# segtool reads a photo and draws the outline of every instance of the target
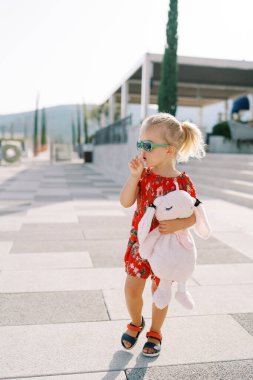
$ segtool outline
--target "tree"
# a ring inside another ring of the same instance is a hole
[[[42,111],[42,119],[41,123],[42,121],[41,138],[41,144],[42,150],[46,149],[47,143],[47,139],[46,122],[46,115],[45,108],[43,108]]]
[[[177,62],[177,40],[178,42],[177,30],[178,4],[178,0],[170,0],[170,7],[168,16],[168,20],[166,28],[166,32],[167,42],[165,49],[161,71],[161,79],[159,87],[158,98],[158,104],[159,112],[168,112],[175,116],[176,112],[177,104],[177,75],[178,71]]]
[[[77,142],[80,146],[81,142],[81,127],[80,114],[79,105],[77,105]]]
[[[88,119],[87,121],[88,115],[85,104],[83,104],[83,118],[84,134],[84,142],[86,145],[89,141],[88,130]]]
[[[34,117],[34,125],[33,142],[33,150],[34,156],[37,156],[38,152],[38,114],[39,94],[37,96],[36,103],[36,107]]]
[[[76,138],[76,129],[75,124],[73,118],[73,116],[71,121],[72,135],[72,143],[74,148],[76,145],[76,141],[77,143]]]
[[[78,150],[79,158],[81,158],[82,154],[82,148],[81,143],[82,145],[81,136],[81,126],[80,113],[80,109],[78,104],[77,106],[77,138]]]

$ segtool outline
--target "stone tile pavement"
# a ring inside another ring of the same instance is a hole
[[[141,349],[145,341],[145,335],[141,335],[138,343],[132,351],[123,351],[120,344],[120,338],[130,319],[124,301],[124,288],[125,274],[123,266],[123,259],[131,226],[131,220],[135,205],[128,209],[122,208],[118,200],[121,185],[107,176],[93,165],[80,163],[51,165],[45,162],[38,163],[0,168],[0,379],[98,380],[103,379],[236,379],[253,379],[253,213],[252,209],[212,197],[197,196],[205,202],[214,233],[207,242],[195,237],[198,250],[198,263],[195,273],[188,283],[196,303],[195,311],[187,311],[173,299],[164,325],[162,351],[159,358],[149,359],[141,356]],[[143,314],[146,320],[148,330],[151,320],[151,281],[148,279],[145,289]]]

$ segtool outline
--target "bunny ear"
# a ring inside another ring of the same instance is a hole
[[[197,199],[196,198],[195,208],[196,218],[196,222],[194,226],[194,232],[201,238],[205,239],[209,238],[209,237],[211,233],[211,228],[208,221],[205,209],[202,203]]]
[[[143,243],[149,232],[154,214],[155,214],[155,206],[153,207],[148,207],[145,213],[140,221],[138,225],[138,239],[140,244]]]
[[[176,190],[180,190],[179,187],[178,182],[175,178],[174,183],[176,187]]]

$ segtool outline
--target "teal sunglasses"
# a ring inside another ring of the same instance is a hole
[[[146,151],[151,151],[156,147],[165,147],[172,146],[169,144],[156,144],[152,142],[147,140],[148,141],[143,141],[139,140],[138,142],[137,140],[137,149],[144,149]]]

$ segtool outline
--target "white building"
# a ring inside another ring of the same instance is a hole
[[[178,97],[177,118],[182,121],[187,119],[197,124],[202,130],[202,132],[210,132],[213,125],[222,120],[230,119],[230,116],[233,100],[239,96],[248,95],[251,103],[251,110],[249,115],[249,119],[253,120],[253,62],[178,56]],[[146,53],[125,76],[108,96],[102,104],[109,102],[109,117],[104,119],[104,126],[114,123],[114,109],[116,103],[120,103],[121,113],[122,118],[132,113],[134,124],[139,124],[140,121],[148,115],[156,112],[158,99],[158,89],[160,80],[161,66],[163,55]]]

